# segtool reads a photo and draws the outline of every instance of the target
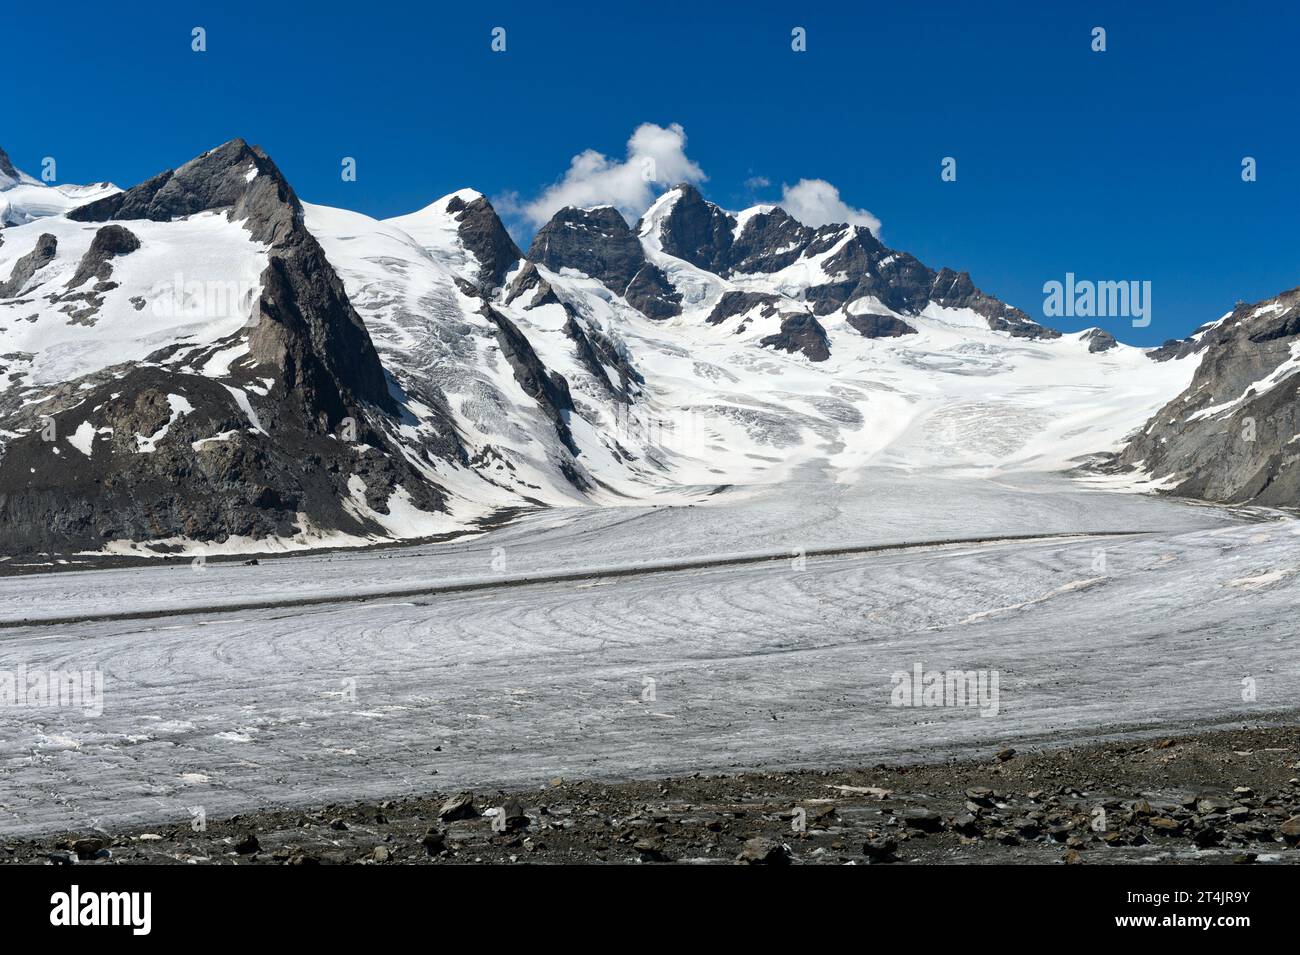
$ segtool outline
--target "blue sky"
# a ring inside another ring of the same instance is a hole
[[[136,2],[109,15],[101,3],[12,5],[6,15],[7,85],[0,142],[18,166],[37,173],[42,156],[56,157],[60,181],[132,184],[237,135],[265,146],[304,199],[386,216],[409,212],[461,186],[531,200],[563,175],[573,156],[589,148],[622,160],[631,132],[643,123],[681,124],[706,196],[732,209],[781,198],[781,186],[807,178],[832,182],[845,202],[880,218],[884,241],[932,265],[968,270],[980,287],[1040,317],[1044,282],[1065,277],[1152,282],[1152,324],[1137,330],[1127,320],[1046,319],[1066,331],[1099,323],[1127,342],[1152,345],[1218,316],[1238,301],[1264,298],[1300,284],[1296,223],[1300,200],[1293,45],[1300,19],[1291,4],[1099,3],[829,3],[477,4],[316,2],[299,4]],[[790,30],[806,27],[808,52],[791,52]],[[1241,182],[1243,156],[1257,158],[1258,182]],[[189,49],[193,26],[207,29],[208,52]],[[358,181],[341,181],[342,156],[357,158]],[[1092,27],[1107,28],[1107,52],[1090,50]],[[940,161],[957,158],[957,182],[941,182]],[[506,28],[506,53],[489,49],[494,26]]]

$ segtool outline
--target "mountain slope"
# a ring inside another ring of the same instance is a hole
[[[816,229],[802,225],[778,207],[756,207],[734,216],[707,202],[692,185],[679,185],[660,198],[643,217],[637,231],[648,246],[663,254],[726,278],[739,288],[761,286],[805,303],[814,316],[824,316],[860,302],[878,305],[898,314],[921,314],[929,305],[972,311],[990,327],[1017,337],[1047,339],[1059,337],[1060,333],[1036,324],[1022,312],[976,289],[967,274],[945,269],[935,272],[907,254],[885,248],[866,227],[830,224]]]
[[[1112,452],[1191,380],[1203,352],[1158,353],[1122,345],[1095,329],[1063,336],[977,289],[965,273],[932,269],[846,224],[808,228],[774,206],[727,213],[687,186],[668,191],[633,228],[612,208],[560,210],[522,255],[485,197],[467,188],[393,220],[301,202],[266,153],[237,139],[123,192],[114,191],[78,208],[4,230],[0,253],[0,520],[9,532],[5,552],[217,553],[409,539],[472,529],[495,514],[524,506],[711,501],[721,488],[787,481],[811,465],[848,483],[869,467],[983,478],[1022,470],[1062,470],[1097,452]]]
[[[303,227],[301,204],[268,156],[237,139],[125,192],[109,195],[63,216],[6,230],[0,269],[25,246],[52,248],[53,256],[30,271],[18,296],[0,303],[6,389],[0,402],[0,426],[6,439],[0,464],[0,514],[11,550],[95,550],[142,541],[181,546],[193,541],[326,540],[339,534],[366,538],[386,535],[391,500],[436,512],[444,497],[396,438],[405,409],[393,394],[367,333],[315,238]]]
[[[1160,488],[1187,496],[1223,502],[1300,506],[1300,350],[1300,289],[1294,289],[1262,302],[1240,305],[1216,322],[1201,328],[1188,340],[1163,346],[1164,353],[1201,355],[1190,386],[1158,411],[1114,463],[1114,470],[1139,473]]]

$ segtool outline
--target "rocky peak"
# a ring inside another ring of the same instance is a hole
[[[1118,346],[1118,341],[1109,333],[1099,328],[1086,329],[1080,340],[1088,342],[1088,349],[1090,353],[1097,353],[1110,350]]]
[[[6,152],[0,147],[0,187],[4,187],[20,180],[21,176],[18,170],[14,166]]]
[[[449,201],[445,211],[454,217],[458,225],[458,235],[465,248],[473,254],[480,264],[479,282],[490,290],[500,287],[509,271],[523,255],[503,225],[491,203],[481,195],[468,202],[458,194]]]
[[[1300,499],[1300,470],[1294,440],[1300,429],[1300,376],[1294,373],[1296,355],[1300,353],[1300,289],[1293,289],[1261,303],[1240,303],[1223,320],[1200,327],[1190,338],[1167,344],[1150,355],[1158,360],[1176,360],[1194,352],[1203,353],[1188,388],[1154,415],[1114,463],[1121,468],[1139,468],[1180,494],[1216,501],[1292,506]]]
[[[786,268],[800,257],[815,235],[815,230],[801,224],[778,206],[769,210],[756,213],[749,217],[733,243],[730,270],[736,273],[770,273]]]
[[[356,400],[366,401],[391,413],[397,411],[378,356],[363,323],[348,300],[342,284],[317,241],[304,226],[300,201],[274,162],[263,150],[236,138],[174,169],[165,171],[136,186],[71,211],[68,218],[85,222],[140,219],[167,221],[209,211],[226,210],[231,221],[243,221],[253,238],[269,245],[270,262],[261,277],[263,291],[251,317],[250,347],[255,360],[278,369],[280,386],[302,401],[309,417],[328,429],[348,415]]]
[[[648,317],[660,319],[679,314],[681,297],[658,267],[647,261],[641,242],[617,210],[610,205],[592,209],[563,208],[534,237],[526,258],[556,272],[566,268],[574,269],[598,280]]]
[[[670,210],[659,223],[659,240],[663,251],[711,272],[723,275],[729,268],[736,220],[717,206],[706,200],[694,186],[680,183],[672,190],[677,193]]]
[[[1022,311],[1006,304],[975,287],[969,273],[943,268],[934,277],[929,299],[939,305],[953,309],[967,308],[984,318],[992,330],[1006,332],[1015,337],[1038,339],[1054,339],[1062,336],[1059,331],[1038,324]]]
[[[68,218],[86,222],[139,219],[168,221],[202,212],[225,209],[233,220],[247,220],[247,227],[256,239],[271,244],[281,240],[300,224],[302,209],[297,196],[276,165],[262,149],[250,146],[242,139],[234,139],[172,170],[167,170],[124,192],[111,195],[71,211]]]

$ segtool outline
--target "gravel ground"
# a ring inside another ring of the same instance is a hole
[[[619,783],[555,780],[543,787],[510,792],[434,793],[415,798],[268,811],[207,820],[204,832],[184,823],[118,832],[86,831],[2,845],[0,862],[12,864],[596,864],[846,864],[1096,864],[1101,863],[1282,864],[1300,862],[1300,732],[1293,712],[1278,726],[1259,726],[1022,753],[1007,749],[979,761],[841,770],[683,777]]]

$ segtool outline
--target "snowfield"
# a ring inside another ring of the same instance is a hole
[[[549,510],[472,540],[387,551],[289,557],[252,566],[216,563],[0,579],[0,670],[100,670],[105,678],[102,716],[75,709],[0,708],[0,831],[19,834],[190,818],[191,806],[213,813],[452,788],[536,784],[554,777],[625,777],[726,769],[921,759],[1260,715],[1300,706],[1300,668],[1290,622],[1300,580],[1300,540],[1294,520],[1247,523],[1214,509],[1086,490],[1034,474],[992,482],[883,475],[848,486],[810,469],[797,475],[802,494],[785,487],[726,494],[716,506]],[[928,669],[997,670],[1000,682],[999,714],[890,706],[891,676],[919,664]],[[968,535],[1075,532],[1071,538],[928,547],[826,557],[806,556],[821,547],[942,539],[959,529]],[[609,570],[764,553],[777,559],[612,577]],[[387,599],[393,589],[497,580],[499,587]],[[241,603],[315,599],[338,602],[243,611]],[[518,583],[586,568],[598,576],[579,581]]]
[[[763,315],[761,306],[714,325],[707,319],[725,292],[743,291],[796,296],[827,275],[819,270],[837,247],[775,273],[719,277],[662,252],[656,232],[676,193],[667,193],[643,218],[640,239],[649,259],[664,269],[686,304],[680,317],[651,321],[593,278],[536,268],[589,331],[614,343],[643,377],[631,407],[611,403],[607,389],[619,379],[608,365],[601,381],[577,360],[560,304],[530,305],[528,294],[509,302],[499,290],[490,303],[519,329],[545,364],[568,381],[576,408],[566,419],[581,452],[575,463],[591,486],[579,492],[556,465],[562,454],[541,409],[519,391],[479,301],[457,284],[475,276],[480,264],[458,236],[448,202],[475,200],[479,193],[464,189],[412,214],[380,222],[358,213],[307,204],[305,221],[329,254],[385,362],[402,382],[436,381],[448,401],[457,432],[476,456],[497,458],[495,466],[466,471],[449,462],[434,462],[430,472],[453,493],[452,515],[463,527],[521,499],[551,506],[619,505],[632,500],[707,504],[717,485],[777,484],[804,467],[830,470],[841,483],[857,483],[878,467],[912,475],[937,473],[988,479],[1005,473],[1061,471],[1096,453],[1115,450],[1191,379],[1197,358],[1158,363],[1130,345],[1090,354],[1086,331],[1047,340],[1018,339],[996,331],[970,310],[929,306],[921,315],[901,315],[867,297],[821,319],[830,340],[830,359],[821,363],[761,346],[761,339],[780,331],[780,315]],[[903,319],[918,331],[903,338],[867,339],[848,324],[848,315],[867,312]],[[437,427],[423,418],[416,430]]]
[[[17,259],[30,252],[40,234],[52,234],[59,244],[56,258],[38,273],[43,285],[36,296],[0,302],[0,352],[17,354],[0,373],[0,393],[12,385],[41,386],[71,381],[125,362],[139,362],[155,351],[176,342],[194,351],[244,329],[261,289],[260,277],[267,263],[266,248],[252,240],[241,222],[229,222],[223,213],[202,213],[177,222],[130,221],[129,230],[141,241],[139,250],[113,259],[112,288],[102,294],[103,304],[85,321],[71,321],[66,305],[48,302],[46,292],[64,292],[101,225],[48,217],[4,232],[5,243],[0,246],[0,276],[8,277]],[[237,355],[229,354],[200,373],[219,378]],[[90,291],[94,282],[87,282],[81,290]]]
[[[313,432],[318,474],[330,473],[316,525],[295,498],[275,524],[172,522],[155,530],[151,497],[142,523],[83,536],[94,553],[1,557],[0,666],[0,833],[19,835],[185,821],[193,815],[454,789],[536,785],[557,776],[599,778],[926,759],[1260,717],[1300,708],[1300,669],[1292,620],[1300,586],[1300,522],[1266,509],[1224,509],[1127,492],[1158,488],[1168,475],[1070,478],[1080,461],[1118,448],[1193,379],[1201,354],[1155,363],[1144,351],[1080,332],[1056,337],[975,289],[935,304],[937,274],[916,263],[921,296],[903,273],[870,273],[872,291],[814,319],[813,306],[856,236],[830,228],[787,265],[774,248],[728,261],[773,272],[708,271],[664,251],[676,191],[666,194],[613,252],[653,279],[650,310],[680,300],[681,313],[653,321],[628,303],[635,279],[610,271],[605,283],[568,266],[526,265],[481,196],[467,189],[393,220],[304,203],[301,222],[320,244],[374,344],[371,403],[387,389],[400,413],[375,413],[367,441],[390,448],[360,468],[338,434]],[[44,401],[87,402],[80,392],[170,346],[150,425],[127,448],[150,465],[187,452],[154,488],[192,499],[190,451],[204,450],[220,483],[234,473],[221,454],[244,427],[268,445],[292,430],[275,412],[279,384],[251,365],[247,325],[271,251],[216,209],[163,222],[125,221],[139,246],[112,259],[111,279],[70,300],[68,284],[101,227],[72,222],[29,176],[0,184],[16,222],[0,246],[0,284],[19,274],[22,293],[0,301],[0,395],[32,433]],[[892,706],[893,675],[920,669],[997,673],[997,714],[961,707]],[[20,676],[74,671],[103,681],[102,705],[38,705],[19,691]],[[76,419],[52,450],[61,468],[112,453],[98,421]],[[235,403],[211,428],[185,430],[203,409],[172,384],[215,378]],[[58,249],[31,277],[16,266],[49,233]],[[242,471],[250,500],[276,499],[255,462]],[[102,557],[159,557],[125,567],[44,572],[45,567],[97,567]],[[116,473],[87,474],[89,513]],[[910,257],[873,245],[871,270]],[[255,563],[238,556],[318,549]],[[757,207],[735,215],[738,230],[763,213]],[[289,475],[312,455],[290,451]],[[1255,386],[1273,387],[1295,362]]]

